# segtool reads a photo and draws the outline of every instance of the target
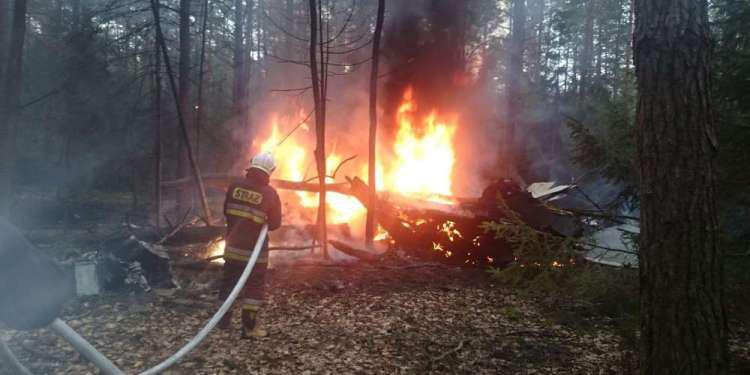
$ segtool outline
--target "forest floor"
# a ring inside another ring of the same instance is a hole
[[[354,262],[327,263],[313,257],[275,263],[272,254],[267,303],[260,316],[270,334],[268,338],[248,340],[240,338],[238,313],[229,332],[215,330],[204,343],[171,370],[172,374],[319,373],[481,373],[493,374],[531,373],[632,373],[638,369],[634,343],[623,337],[635,337],[637,326],[625,336],[608,317],[586,313],[586,303],[564,295],[536,298],[493,281],[486,271],[417,263],[370,265]],[[159,290],[138,294],[109,294],[73,299],[65,307],[61,318],[129,374],[154,365],[174,353],[196,334],[218,308],[217,287],[222,269],[214,263],[201,269],[175,268],[181,289]],[[0,339],[4,339],[33,374],[96,374],[94,367],[49,330],[13,331],[0,326]],[[49,228],[27,233],[40,248],[60,259],[75,258],[83,249],[94,250],[103,234],[124,226],[121,222],[97,223],[80,215],[88,224],[62,229]],[[731,350],[739,373],[750,368],[750,324],[732,324]],[[0,362],[0,375],[9,372]]]
[[[632,353],[621,349],[620,339],[604,324],[591,321],[586,330],[564,326],[551,319],[533,303],[491,283],[484,272],[430,265],[392,267],[355,264],[296,263],[277,267],[270,271],[268,304],[261,314],[271,335],[267,338],[246,340],[239,336],[239,318],[235,316],[234,329],[226,332],[217,330],[196,350],[172,369],[171,373],[413,373],[436,372],[461,373],[614,373],[623,367],[623,361],[632,361]],[[199,330],[219,305],[215,291],[220,271],[219,267],[211,267],[183,282],[180,290],[161,290],[139,295],[107,295],[78,299],[67,305],[62,318],[129,374],[153,365],[172,354]],[[78,374],[95,373],[94,368],[61,340],[46,330],[28,332],[0,331],[21,360],[34,373]]]

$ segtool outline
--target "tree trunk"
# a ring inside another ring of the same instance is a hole
[[[319,69],[317,62],[317,53],[319,32],[318,25],[320,20],[318,13],[318,2],[315,0],[309,0],[310,30],[310,41],[309,50],[310,66],[315,112],[316,143],[315,156],[316,163],[320,188],[318,212],[319,239],[322,246],[324,256],[328,257],[328,246],[326,222],[326,187],[325,183],[326,169],[325,142],[325,122],[323,102],[325,99],[322,94],[321,80],[323,68]]]
[[[206,50],[206,43],[207,23],[210,5],[209,0],[204,0],[202,10],[201,46],[199,56],[199,62],[198,93],[195,117],[195,129],[196,161],[200,164],[201,132],[201,128],[203,124],[204,111],[203,94],[204,71]]]
[[[579,96],[582,100],[587,95],[591,81],[594,50],[594,24],[596,4],[596,0],[587,0],[585,7],[584,32],[583,37],[583,46],[580,61],[580,71]]]
[[[533,35],[530,37],[532,45],[528,50],[529,74],[534,84],[540,84],[542,80],[542,74],[546,65],[544,60],[545,52],[544,48],[545,38],[545,22],[546,0],[533,0],[528,2],[527,6],[529,15],[529,29]]]
[[[178,92],[181,114],[184,126],[190,129],[191,111],[190,91],[191,49],[190,22],[190,10],[191,0],[180,0],[179,19],[179,58],[178,75],[179,85]],[[187,154],[187,150],[190,146],[185,142],[190,142],[189,137],[188,140],[183,140],[180,144],[178,155],[178,169],[181,176],[185,177],[190,175],[190,165]],[[188,207],[192,204],[193,193],[189,187],[178,192],[178,208],[180,215]]]
[[[719,229],[715,199],[714,158],[716,154],[715,118],[711,105],[710,51],[711,47],[706,2],[698,0],[678,0],[666,1],[636,0],[634,52],[638,90],[637,116],[638,158],[640,170],[641,230],[640,238],[641,332],[641,372],[645,374],[722,374],[728,371],[727,344],[727,324],[723,301],[723,259],[719,244]]]
[[[379,0],[378,5],[376,23],[373,39],[371,70],[370,82],[369,115],[370,122],[369,131],[368,183],[370,192],[370,201],[374,201],[376,194],[376,169],[377,123],[377,104],[378,74],[380,51],[380,42],[384,20],[385,0]],[[368,208],[366,220],[366,243],[371,245],[375,234],[375,228],[374,211]]]
[[[242,77],[244,88],[242,99],[243,117],[242,115],[245,138],[246,137],[242,146],[252,144],[252,139],[250,138],[252,134],[252,122],[251,109],[252,101],[251,94],[254,90],[252,86],[251,75],[253,60],[252,56],[253,50],[253,43],[252,26],[255,13],[253,0],[246,1],[245,22],[245,46],[242,69]],[[245,147],[239,149],[245,152]]]
[[[7,64],[8,42],[8,38],[9,34],[8,31],[10,28],[8,16],[10,12],[10,0],[0,0],[0,92],[4,92],[3,88],[5,81],[5,77],[4,73]]]
[[[506,176],[519,179],[519,163],[521,159],[518,136],[518,130],[521,126],[521,112],[523,103],[520,83],[523,70],[523,63],[526,22],[526,0],[513,0],[511,12],[511,31],[509,51],[509,64],[506,72],[508,117],[506,131],[506,155],[504,163],[506,167]]]
[[[631,65],[632,65],[632,57],[634,46],[634,30],[635,26],[634,21],[634,9],[635,7],[634,0],[626,0],[629,2],[628,23],[628,34],[625,52],[624,70],[623,72],[621,96],[623,97],[625,105],[625,112],[629,114],[630,110],[629,102],[627,99],[629,94]]]
[[[244,77],[245,47],[244,26],[245,20],[243,0],[234,0],[234,8],[233,53],[233,109],[237,117],[244,112],[243,107],[244,99],[247,92],[246,83]]]
[[[177,114],[178,122],[183,143],[185,147],[189,164],[199,192],[206,222],[212,224],[212,215],[208,204],[205,187],[201,175],[200,169],[194,158],[189,138],[188,130],[183,117],[184,110],[181,107],[181,103],[179,99],[178,91],[170,61],[161,27],[159,12],[159,0],[151,0],[151,4],[157,40],[163,57],[171,92],[177,108]]]
[[[155,34],[154,59],[155,63],[154,70],[154,118],[155,136],[154,143],[155,175],[154,206],[155,204],[154,221],[158,233],[161,229],[162,207],[162,189],[161,184],[162,178],[162,155],[163,151],[161,131],[161,106],[162,80],[161,71],[162,67],[158,36]]]
[[[16,129],[18,117],[20,113],[20,97],[22,89],[23,48],[25,40],[27,0],[15,0],[12,16],[12,25],[7,57],[7,61],[0,62],[6,64],[5,71],[5,82],[2,86],[2,95],[0,102],[0,216],[7,216],[13,199],[13,173],[15,168],[16,136]]]

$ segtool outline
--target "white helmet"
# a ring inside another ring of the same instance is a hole
[[[257,155],[252,158],[251,161],[250,169],[256,168],[264,172],[270,176],[276,168],[274,158],[272,154],[267,152],[265,152]]]

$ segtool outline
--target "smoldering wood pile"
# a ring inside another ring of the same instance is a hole
[[[345,183],[328,184],[327,188],[331,191],[356,197],[367,209],[373,209],[376,221],[387,233],[386,241],[389,249],[422,260],[460,266],[504,265],[513,261],[513,251],[508,243],[483,230],[481,226],[484,222],[501,220],[507,216],[499,207],[497,199],[502,199],[507,207],[515,212],[526,223],[535,229],[566,236],[579,235],[580,225],[574,218],[560,214],[550,209],[541,201],[509,181],[499,181],[487,187],[480,198],[452,198],[456,203],[444,204],[421,200],[389,192],[377,192],[375,202],[369,202],[369,188],[365,182],[356,177]],[[373,252],[351,242],[348,225],[332,225],[335,240],[328,241],[338,250],[367,262],[375,262],[379,259]],[[182,231],[169,241],[174,244],[183,243],[208,242],[224,234],[222,227],[190,227]],[[279,189],[299,190],[317,192],[320,188],[315,184],[272,179],[272,185]],[[206,177],[207,186],[223,192],[236,176],[224,175],[210,175]],[[317,231],[313,225],[301,226],[284,226],[280,231],[300,231],[309,239],[316,241]],[[172,187],[191,182],[191,178],[168,182],[163,185]]]
[[[365,206],[374,210],[376,221],[388,232],[391,247],[418,258],[453,265],[501,265],[513,262],[513,251],[506,241],[497,238],[491,233],[487,233],[480,227],[483,222],[503,219],[507,215],[499,209],[497,199],[503,199],[508,207],[516,212],[527,223],[536,229],[543,230],[562,235],[575,235],[577,225],[573,219],[562,216],[548,209],[528,193],[519,189],[509,189],[501,185],[490,185],[481,198],[457,198],[457,204],[443,204],[419,200],[390,193],[378,192],[374,202],[369,202],[369,187],[360,178],[349,179],[352,194]]]

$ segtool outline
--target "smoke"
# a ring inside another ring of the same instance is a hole
[[[384,36],[383,56],[389,66],[389,74],[384,85],[383,108],[387,114],[394,114],[400,102],[402,94],[407,87],[413,88],[414,96],[424,114],[436,107],[445,112],[455,112],[461,109],[460,98],[471,88],[466,77],[466,63],[464,54],[468,12],[466,2],[438,0],[423,0],[395,3],[396,9],[389,13],[391,17]],[[392,121],[385,124],[392,125]]]
[[[446,0],[417,0],[405,2],[390,2],[388,6],[382,45],[378,105],[379,160],[386,159],[397,128],[396,114],[406,89],[411,87],[418,118],[436,110],[441,116],[457,118],[457,130],[454,137],[456,155],[452,183],[453,194],[460,196],[478,196],[489,180],[507,176],[507,164],[502,161],[505,101],[502,95],[501,63],[503,57],[497,50],[498,36],[491,40],[480,38],[477,24],[487,15],[479,14],[489,2],[462,2]],[[304,41],[287,36],[284,41],[256,64],[262,78],[252,92],[254,105],[249,112],[238,116],[231,127],[237,145],[245,148],[234,161],[234,171],[240,172],[269,136],[274,122],[283,136],[311,112],[313,107],[309,86],[308,47]],[[326,153],[346,158],[357,156],[337,173],[337,181],[343,181],[343,176],[357,176],[366,180],[369,89],[370,64],[361,63],[369,58],[370,48],[361,48],[349,54],[332,54],[326,104]],[[562,146],[558,128],[544,102],[540,100],[537,111],[527,113],[525,134],[529,143],[527,166],[535,180],[567,176],[562,157],[557,157]],[[350,43],[343,50],[371,37],[375,2],[367,2],[355,11],[342,43]],[[310,117],[307,128],[300,128],[290,137],[290,141],[305,146],[306,178],[315,177],[314,152],[314,119]],[[285,216],[297,223],[311,223],[315,215],[288,212]],[[332,13],[331,29],[336,30],[344,23],[345,12]],[[290,14],[269,14],[277,20],[305,17],[305,9]],[[288,32],[298,36],[307,35],[308,31],[300,27],[305,22],[300,22]],[[293,155],[276,153],[278,162],[282,163]],[[292,192],[282,192],[282,200],[296,200]],[[359,232],[360,223],[350,223],[355,234]]]
[[[58,316],[64,302],[73,295],[72,278],[71,272],[66,272],[48,257],[40,254],[38,250],[25,239],[18,229],[4,219],[0,217],[0,320],[13,328],[20,329],[28,329],[37,328],[47,325]]]
[[[498,100],[494,92],[494,81],[490,73],[494,68],[495,60],[484,53],[485,49],[475,47],[476,39],[471,28],[477,17],[475,10],[470,2],[443,0],[421,0],[398,3],[390,12],[383,51],[383,56],[389,67],[381,101],[385,113],[384,120],[385,132],[393,132],[395,116],[404,89],[411,88],[422,115],[434,110],[457,116],[459,128],[454,139],[457,155],[453,183],[456,195],[477,196],[489,180],[498,176],[497,168],[499,160],[501,131],[497,115]]]

